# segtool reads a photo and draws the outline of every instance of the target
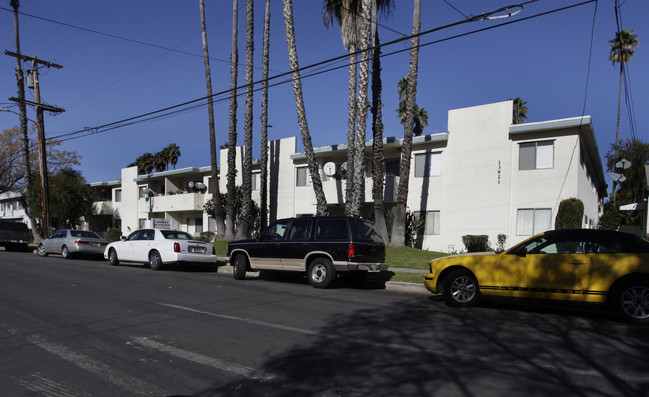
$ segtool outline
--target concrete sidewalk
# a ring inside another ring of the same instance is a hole
[[[423,294],[431,294],[424,288],[423,281],[421,283],[398,282],[388,281],[385,284],[385,290],[404,293]],[[428,272],[426,270],[402,268],[389,268],[389,271],[397,272],[416,273],[423,274]],[[233,267],[229,265],[225,264],[218,267],[218,273],[229,274],[233,274]]]

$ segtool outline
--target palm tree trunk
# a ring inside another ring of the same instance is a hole
[[[270,25],[270,0],[266,0],[264,23],[262,66],[262,101],[261,132],[261,151],[260,200],[260,227],[262,230],[268,225],[268,188],[267,184],[268,170],[267,171],[268,163],[268,86],[269,64],[269,47]]]
[[[233,240],[235,237],[235,224],[236,212],[235,208],[236,196],[236,151],[237,131],[236,133],[237,119],[236,115],[237,111],[237,78],[238,56],[237,40],[238,30],[238,0],[233,0],[233,18],[232,41],[231,70],[230,99],[229,97],[229,136],[227,160],[228,165],[227,178],[227,194],[225,206],[225,221],[226,226],[225,235],[225,240]]]
[[[383,132],[384,128],[382,120],[382,87],[380,57],[380,42],[377,30],[374,34],[375,40],[373,53],[372,74],[372,109],[373,121],[372,125],[373,135],[373,155],[374,159],[373,174],[373,184],[372,191],[374,203],[374,218],[375,226],[382,237],[385,244],[389,243],[389,236],[386,224],[385,216],[384,195],[384,161]]]
[[[292,71],[292,81],[296,105],[296,109],[304,147],[316,199],[316,214],[323,215],[328,213],[326,198],[323,189],[318,166],[316,162],[307,121],[304,104],[297,52],[294,27],[292,0],[283,0],[283,10],[290,67]]]
[[[345,215],[351,215],[353,211],[353,196],[355,187],[354,172],[355,139],[356,133],[356,125],[357,107],[356,103],[357,87],[357,63],[358,55],[355,47],[351,47],[349,51],[350,52],[348,74],[349,72],[348,89],[348,137],[346,178],[345,211]]]
[[[211,76],[205,19],[204,0],[199,0],[201,16],[201,21],[203,48],[207,90],[208,100],[209,131],[210,141],[210,158],[211,166],[212,188],[213,199],[215,207],[215,218],[217,229],[216,233],[218,239],[222,239],[225,228],[222,211],[221,210],[219,185],[218,180],[218,172],[216,155],[217,151],[215,130]]]
[[[414,0],[413,25],[409,69],[409,76],[406,106],[406,121],[404,127],[404,136],[401,156],[400,175],[400,179],[396,207],[391,236],[391,245],[396,246],[403,246],[405,242],[407,204],[412,146],[414,115],[414,109],[416,101],[416,93],[418,66],[419,40],[419,36],[421,21],[421,0]]]
[[[245,74],[246,82],[246,99],[244,121],[244,143],[243,184],[243,189],[242,208],[239,226],[236,234],[238,238],[247,238],[249,235],[252,200],[251,196],[252,188],[251,180],[252,176],[252,138],[253,116],[253,66],[254,44],[254,15],[253,0],[246,0],[246,70]]]
[[[367,50],[371,38],[370,36],[371,0],[363,0],[361,12],[362,12],[360,42],[360,47],[365,50],[360,54],[359,87],[357,118],[358,123],[355,146],[354,163],[354,188],[351,215],[358,217],[361,213],[361,208],[364,197],[365,159],[364,153],[365,149],[366,126],[368,105],[369,65],[370,52]]]

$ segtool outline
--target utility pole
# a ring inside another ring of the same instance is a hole
[[[47,158],[45,132],[43,114],[44,110],[57,113],[65,111],[64,109],[42,104],[40,101],[40,92],[39,75],[38,71],[39,65],[61,69],[63,66],[46,61],[40,60],[35,57],[30,57],[15,53],[5,51],[6,55],[13,56],[23,60],[32,62],[32,75],[34,80],[35,102],[28,101],[24,99],[12,98],[8,99],[19,103],[28,104],[36,107],[37,117],[38,137],[39,165],[41,188],[42,220],[42,238],[48,237],[51,222],[49,214],[49,188],[47,166]]]

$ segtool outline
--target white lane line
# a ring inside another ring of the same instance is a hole
[[[189,361],[208,366],[224,371],[229,372],[252,379],[267,382],[276,382],[280,378],[276,375],[257,370],[253,368],[240,365],[233,363],[223,361],[218,359],[181,349],[158,342],[145,337],[133,337],[134,342],[143,346],[155,349]]]
[[[89,357],[75,352],[61,345],[46,341],[42,338],[37,336],[29,336],[27,340],[45,350],[93,374],[105,379],[110,382],[132,393],[140,395],[154,395],[158,396],[166,394],[166,391],[155,386],[140,380],[133,376],[124,373]]]
[[[364,339],[328,334],[310,330],[293,327],[240,317],[203,311],[183,306],[161,303],[157,303],[163,306],[209,316],[277,329],[323,338],[335,339],[347,342],[360,344],[383,348],[387,348],[417,352],[423,354],[433,354],[441,356],[448,356],[448,352],[390,343],[386,344],[371,341]],[[608,378],[608,375],[604,375],[601,371],[594,369],[582,369],[564,366],[559,366],[549,363],[545,363],[532,360],[532,363],[511,361],[509,365],[514,367],[535,369],[539,367],[551,370],[557,370],[580,376],[589,376],[601,378]],[[452,353],[454,357],[473,361],[488,362],[499,362],[501,360],[488,357],[463,353]],[[649,376],[643,375],[634,375],[615,373],[614,376],[625,381],[642,383],[649,382]]]
[[[79,393],[64,383],[54,381],[43,376],[39,373],[32,373],[28,379],[20,379],[19,383],[28,390],[30,391],[46,397],[91,397],[91,395],[84,392]]]
[[[198,310],[193,308],[170,304],[158,303],[160,305],[172,308],[209,316],[248,323],[249,324],[262,326],[292,332],[323,338],[334,339],[381,348],[389,348],[419,352],[422,352],[422,349],[410,346],[390,343],[388,344],[374,342],[370,340],[357,338],[346,336],[334,335],[311,330],[293,327],[240,317],[215,313]]]

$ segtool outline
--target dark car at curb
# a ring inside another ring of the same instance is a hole
[[[22,222],[12,221],[0,220],[0,246],[4,247],[6,251],[29,251],[28,245],[31,238],[30,232],[26,224]]]
[[[369,272],[379,272],[388,268],[385,262],[385,245],[371,222],[363,219],[345,216],[303,216],[294,218],[281,219],[274,222],[255,239],[229,242],[227,249],[228,260],[233,267],[234,278],[240,280],[245,278],[246,271],[281,271],[306,273],[309,283],[316,288],[327,288],[338,275],[343,273],[361,278]]]

